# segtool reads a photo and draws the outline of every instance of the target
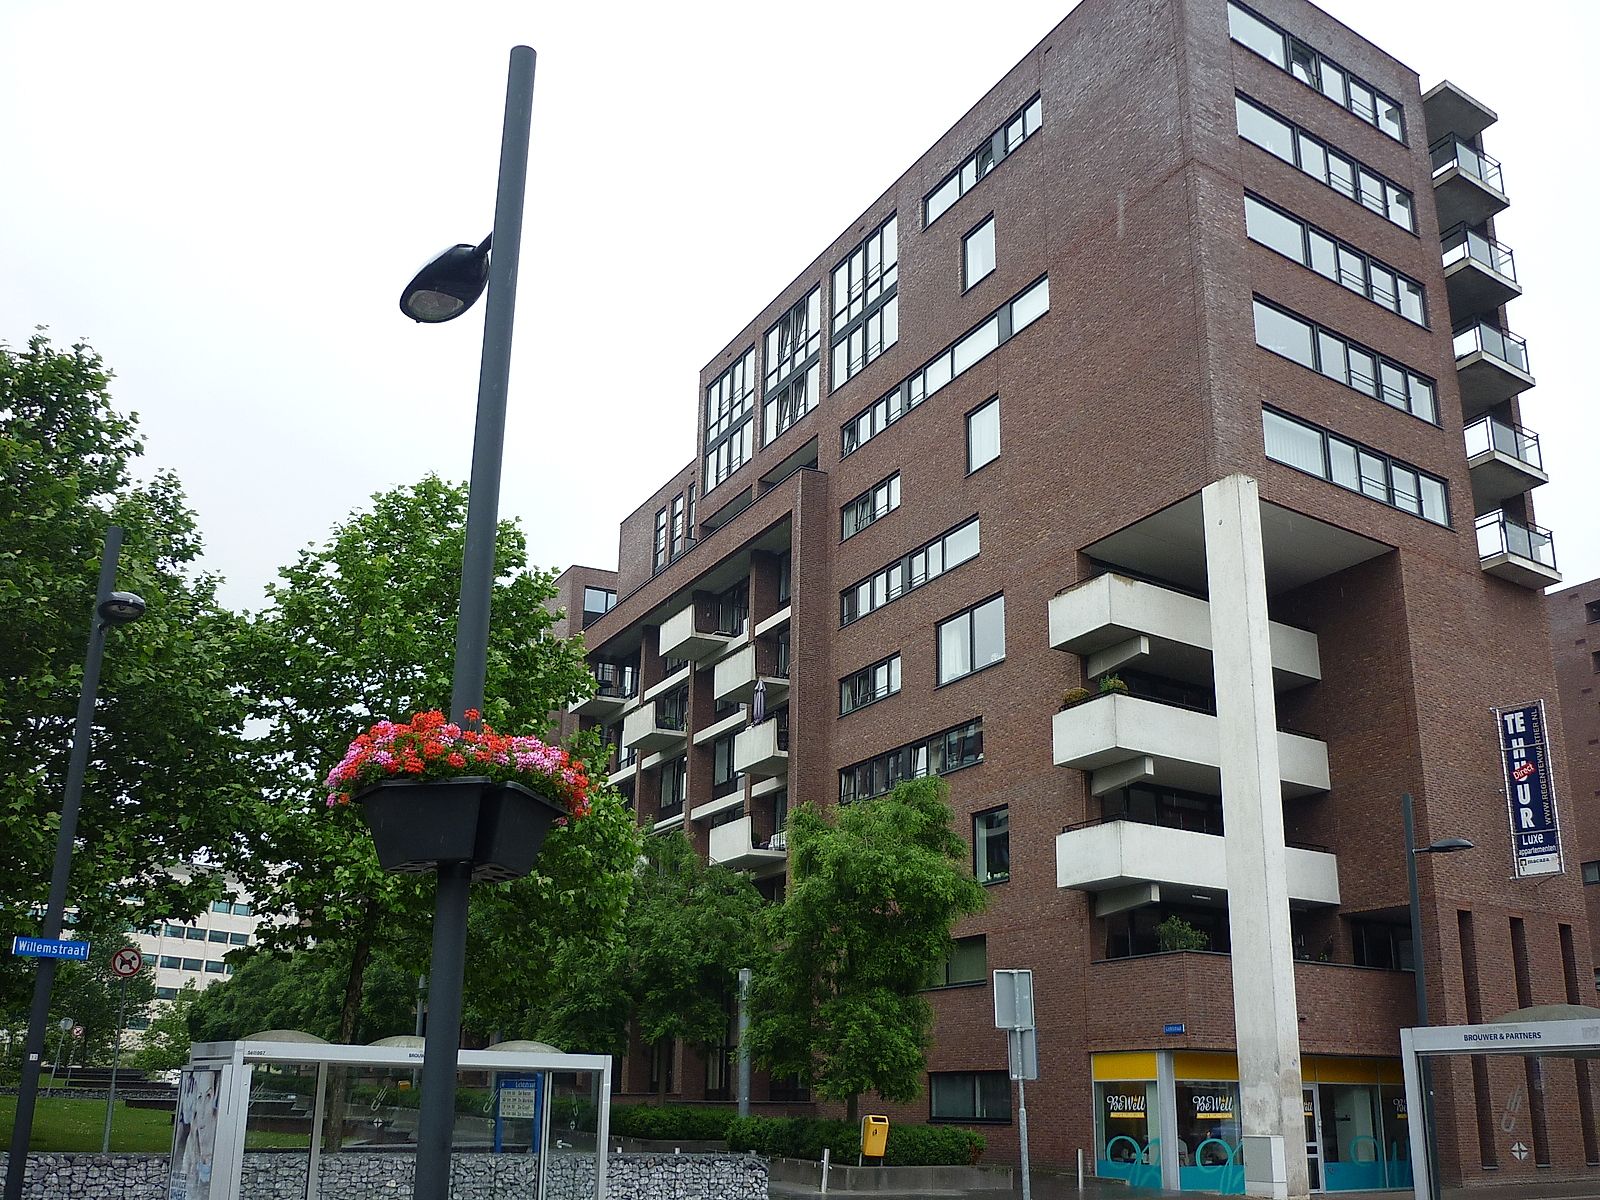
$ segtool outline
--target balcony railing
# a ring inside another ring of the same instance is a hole
[[[655,722],[657,728],[681,731],[686,729],[687,699],[681,692],[674,696],[665,698],[657,702]]]
[[[1454,353],[1458,361],[1480,351],[1511,366],[1525,374],[1530,373],[1525,339],[1480,320],[1459,329],[1453,335]]]
[[[1516,281],[1514,257],[1511,249],[1464,225],[1457,225],[1441,238],[1443,266],[1448,267],[1459,260],[1470,259],[1511,280]]]
[[[597,695],[619,699],[629,699],[638,693],[638,678],[637,667],[611,663],[597,663],[592,667],[597,687]]]
[[[1523,427],[1486,416],[1466,426],[1464,433],[1467,457],[1471,459],[1480,454],[1493,450],[1506,454],[1538,470],[1543,470],[1539,436]]]
[[[1485,514],[1476,521],[1476,528],[1480,559],[1487,559],[1503,553],[1529,560],[1555,570],[1556,564],[1552,537],[1549,531],[1535,525],[1523,525],[1501,512]]]
[[[1503,194],[1505,190],[1500,162],[1451,135],[1447,135],[1430,147],[1432,175],[1436,178],[1452,166]]]

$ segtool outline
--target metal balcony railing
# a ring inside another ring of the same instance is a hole
[[[1436,178],[1452,166],[1503,194],[1505,190],[1500,162],[1450,134],[1430,146],[1432,174]]]
[[[1542,471],[1542,457],[1538,435],[1520,426],[1491,417],[1486,416],[1466,426],[1464,433],[1467,457],[1470,459],[1490,450],[1497,450]]]
[[[1525,339],[1480,320],[1454,331],[1453,340],[1455,357],[1459,360],[1477,351],[1498,359],[1525,373],[1529,372],[1528,357]]]
[[[637,667],[611,663],[597,663],[592,667],[597,686],[597,695],[605,697],[628,699],[635,695],[638,689],[638,678]]]
[[[1454,227],[1441,237],[1442,262],[1445,267],[1464,259],[1470,259],[1513,281],[1516,277],[1513,250],[1463,224]]]
[[[1476,521],[1476,528],[1480,559],[1486,559],[1503,552],[1539,563],[1553,570],[1557,567],[1550,531],[1534,525],[1523,525],[1502,512],[1485,514]]]

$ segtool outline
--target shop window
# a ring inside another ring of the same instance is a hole
[[[1120,1179],[1136,1186],[1160,1186],[1159,1146],[1151,1146],[1157,1130],[1158,1095],[1156,1082],[1152,1080],[1097,1083],[1095,1087],[1096,1105],[1096,1175],[1102,1178]]]

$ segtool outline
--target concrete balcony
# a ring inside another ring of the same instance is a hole
[[[784,869],[787,861],[786,838],[781,832],[763,846],[755,846],[752,840],[751,817],[747,815],[735,820],[711,828],[709,832],[709,861],[738,870],[747,870],[759,875],[775,873]]]
[[[1529,372],[1526,343],[1523,339],[1484,321],[1477,321],[1456,329],[1453,338],[1464,415],[1468,420],[1534,386],[1535,381]]]
[[[670,702],[664,697],[646,702],[625,716],[623,723],[622,744],[640,756],[659,753],[682,746],[687,740],[682,703]]]
[[[1561,582],[1562,577],[1556,566],[1552,537],[1549,531],[1535,525],[1524,525],[1502,512],[1492,512],[1478,518],[1476,525],[1481,567],[1484,571],[1529,588],[1541,588]]]
[[[1431,88],[1423,96],[1423,113],[1428,139],[1432,144],[1450,133],[1470,140],[1498,121],[1497,113],[1445,79]]]
[[[1447,229],[1459,224],[1477,227],[1509,206],[1499,162],[1451,134],[1434,143],[1430,150],[1435,201],[1441,229]]]
[[[1098,893],[1100,902],[1113,911],[1135,903],[1187,902],[1197,890],[1211,895],[1227,893],[1223,837],[1215,835],[1118,819],[1065,831],[1056,837],[1057,887]],[[1328,852],[1290,847],[1286,849],[1286,875],[1291,903],[1338,906],[1340,899],[1336,856]]]
[[[661,625],[659,633],[659,652],[663,658],[681,658],[697,662],[720,655],[744,636],[743,632],[721,631],[706,627],[707,622],[698,615],[696,605],[691,602],[669,618]]]
[[[758,679],[765,684],[765,703],[770,706],[781,702],[787,694],[789,683],[787,675],[779,673],[776,650],[758,643],[749,643],[715,664],[713,680],[714,699],[720,702],[752,703]]]
[[[1150,782],[1215,795],[1221,794],[1220,763],[1220,733],[1215,715],[1123,694],[1102,695],[1056,713],[1053,719],[1053,751],[1055,764],[1091,772],[1091,792],[1097,796],[1135,782]],[[1330,780],[1326,743],[1312,737],[1279,731],[1280,778],[1285,799],[1328,791]]]
[[[591,717],[600,720],[607,720],[619,714],[637,694],[637,679],[631,668],[626,673],[610,664],[595,664],[596,692],[591,696],[571,703],[567,709],[571,714]]]
[[[1051,647],[1085,656],[1087,675],[1092,678],[1130,665],[1172,678],[1208,684],[1212,681],[1210,608],[1207,601],[1167,588],[1115,574],[1105,574],[1086,581],[1054,597],[1049,604],[1049,634]],[[1317,638],[1313,633],[1272,621],[1269,626],[1275,687],[1283,692],[1321,679]]]
[[[736,735],[734,743],[734,767],[736,772],[756,778],[772,778],[786,775],[788,768],[788,740],[787,720],[780,721],[775,718],[750,727]]]
[[[1506,500],[1548,482],[1548,476],[1542,467],[1542,458],[1538,435],[1519,426],[1486,416],[1468,425],[1463,432],[1476,514],[1480,514],[1499,509]]]
[[[1457,226],[1441,238],[1442,257],[1452,322],[1457,325],[1494,315],[1499,307],[1522,294],[1522,289],[1517,281],[1513,252],[1507,247],[1465,226]]]

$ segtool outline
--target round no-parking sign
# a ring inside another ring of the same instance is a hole
[[[126,946],[117,951],[111,961],[111,969],[117,976],[125,978],[134,976],[141,970],[143,963],[142,955],[136,947]]]

